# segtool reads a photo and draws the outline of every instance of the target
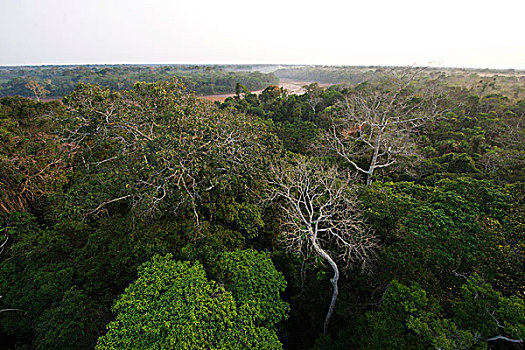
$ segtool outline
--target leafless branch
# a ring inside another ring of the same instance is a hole
[[[342,174],[333,167],[328,167],[320,162],[299,157],[294,165],[283,162],[276,163],[272,169],[271,198],[280,200],[283,216],[284,240],[288,248],[301,254],[305,251],[313,255],[323,258],[332,268],[334,275],[331,280],[333,292],[331,301],[324,325],[324,330],[326,334],[329,321],[333,312],[338,293],[339,264],[343,264],[343,271],[352,265],[359,265],[365,270],[374,257],[374,249],[377,245],[376,238],[365,228],[355,193],[354,180],[347,174]]]
[[[2,254],[4,250],[6,244],[7,244],[9,237],[7,231],[7,229],[5,233],[5,238],[1,245],[0,246],[0,254]]]
[[[489,338],[486,339],[487,342],[492,341],[498,340],[502,340],[515,343],[522,343],[523,341],[523,339],[513,339],[500,335],[497,336]]]
[[[98,212],[103,208],[109,204],[126,199],[132,196],[130,195],[126,195],[120,197],[105,201],[99,205],[94,209],[90,211],[89,212],[87,215],[90,215]]]
[[[327,148],[339,156],[359,172],[367,175],[367,184],[371,183],[375,170],[392,166],[399,156],[415,154],[415,148],[411,140],[412,136],[421,125],[435,118],[446,110],[442,103],[443,94],[439,86],[431,83],[421,84],[417,82],[421,69],[410,69],[402,72],[395,71],[378,85],[372,84],[370,87],[350,92],[339,105],[341,113],[332,117],[332,125],[326,136]],[[358,166],[358,159],[366,159],[367,167]]]

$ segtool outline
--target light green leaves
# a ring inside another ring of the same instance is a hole
[[[171,254],[163,257],[157,256],[140,266],[137,280],[128,287],[125,292],[114,304],[113,309],[117,314],[117,319],[108,325],[108,333],[99,339],[97,349],[219,349],[280,349],[282,346],[278,340],[275,332],[255,324],[253,315],[244,312],[244,305],[237,303],[231,293],[215,282],[207,279],[201,263],[179,262],[171,260]]]

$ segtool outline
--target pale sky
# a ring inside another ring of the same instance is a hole
[[[143,63],[261,63],[362,65],[429,65],[447,67],[507,68],[525,69],[525,0],[438,0],[348,0],[344,1],[328,0],[214,0],[0,0],[0,65],[48,64]]]

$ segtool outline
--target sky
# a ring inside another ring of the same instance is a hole
[[[92,64],[147,63],[222,64],[256,64],[386,65],[525,69],[525,0],[439,0],[362,0],[358,1],[310,0],[131,0],[0,0],[0,65]]]

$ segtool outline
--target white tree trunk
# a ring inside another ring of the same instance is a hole
[[[315,235],[312,234],[311,238],[311,242],[314,250],[328,262],[334,271],[334,277],[330,280],[332,284],[333,290],[332,296],[329,308],[327,314],[325,318],[323,330],[324,334],[327,334],[328,326],[330,320],[334,310],[336,301],[338,294],[338,288],[339,270],[337,265],[333,259],[319,246]]]
[[[367,177],[366,184],[368,187],[372,182],[372,178],[377,162],[379,151],[380,146],[382,139],[384,128],[384,126],[379,129],[374,146],[374,152],[372,158],[370,162],[369,169],[367,173]]]

